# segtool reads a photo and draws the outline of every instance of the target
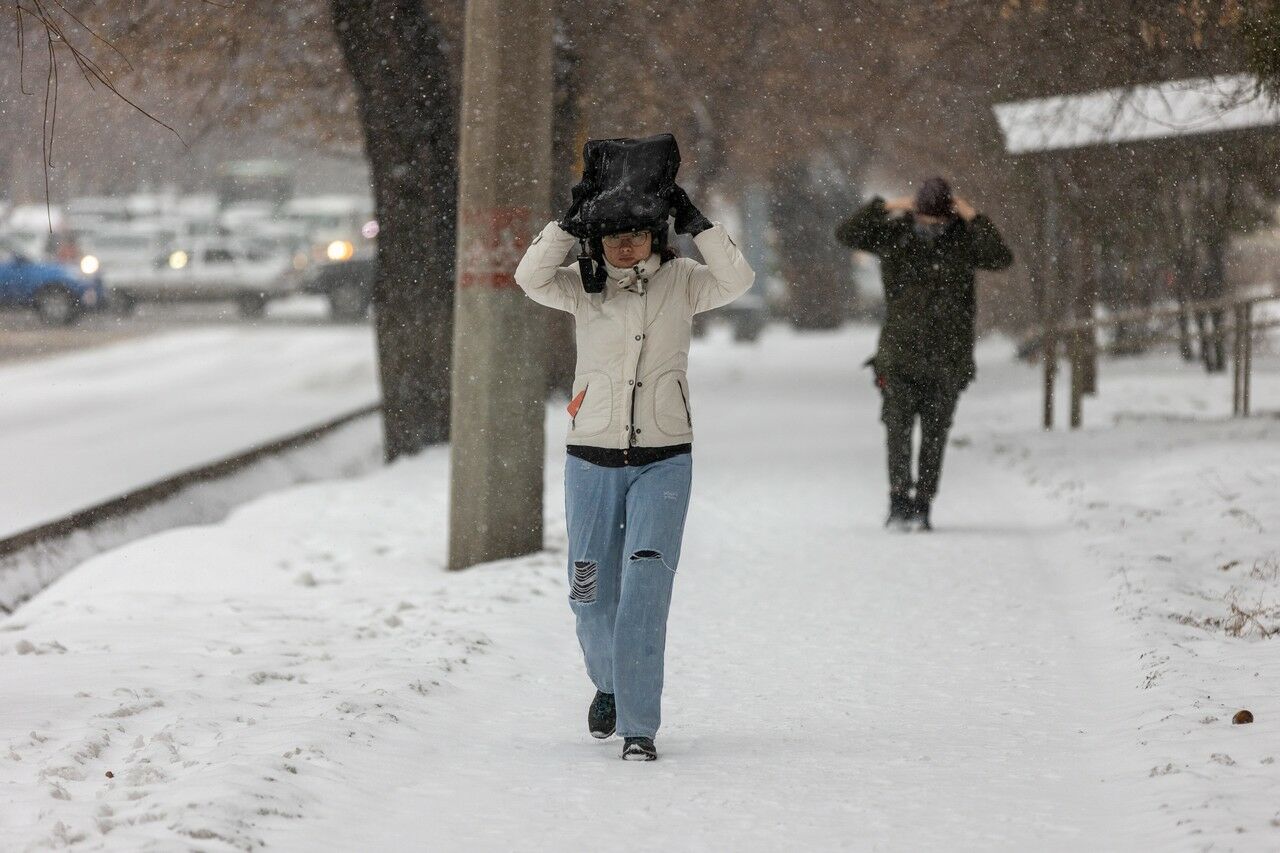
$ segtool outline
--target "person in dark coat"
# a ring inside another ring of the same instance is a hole
[[[890,488],[890,508],[887,526],[930,528],[930,508],[938,489],[944,449],[960,393],[974,377],[975,270],[1001,270],[1012,264],[1012,255],[992,221],[953,193],[945,180],[937,176],[924,182],[916,196],[887,201],[877,196],[837,228],[836,237],[844,245],[879,256],[887,311],[876,354],[870,362],[882,395],[882,419],[885,424]],[[912,436],[917,419],[921,427],[921,444],[914,483],[912,477]]]

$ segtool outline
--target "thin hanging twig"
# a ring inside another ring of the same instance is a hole
[[[19,52],[19,87],[23,94],[34,94],[25,89],[26,24],[28,18],[34,19],[45,31],[48,66],[42,126],[42,161],[44,176],[46,208],[50,233],[53,229],[50,172],[54,166],[53,159],[57,125],[57,106],[59,83],[58,48],[66,48],[76,68],[91,89],[103,87],[143,116],[172,133],[186,149],[190,147],[177,130],[144,108],[119,89],[108,72],[79,47],[69,35],[54,9],[46,4],[51,3],[77,27],[87,33],[91,39],[105,45],[122,59],[129,70],[134,70],[127,57],[112,43],[86,24],[60,0],[13,0]],[[206,4],[226,8],[233,7],[208,0],[203,0]]]

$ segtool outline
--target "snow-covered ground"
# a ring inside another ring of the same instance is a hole
[[[664,725],[657,764],[621,763],[616,742],[593,742],[583,720],[592,690],[582,671],[566,601],[560,451],[549,453],[547,552],[454,575],[444,573],[448,453],[440,449],[355,481],[306,485],[258,499],[220,524],[169,531],[92,559],[0,624],[0,835],[12,849],[503,850],[507,849],[1266,850],[1278,848],[1280,640],[1261,637],[1280,624],[1278,420],[1226,421],[1230,377],[1207,377],[1166,357],[1103,365],[1101,398],[1088,401],[1085,432],[1039,433],[1036,370],[1011,363],[1004,346],[986,347],[978,381],[962,403],[931,536],[884,532],[885,479],[876,394],[861,364],[873,337],[863,329],[809,337],[773,329],[751,349],[717,338],[694,347],[692,372],[699,427],[694,496],[671,621]],[[1260,353],[1255,393],[1258,409],[1280,409],[1280,364]],[[554,449],[563,432],[559,405],[547,425]],[[1258,722],[1233,727],[1230,715],[1246,707]]]
[[[372,332],[368,327],[241,326],[186,329],[50,358],[10,364],[0,370],[0,536],[24,530],[164,478],[310,426],[378,400]]]
[[[382,423],[375,414],[349,423],[320,438],[287,452],[271,455],[233,473],[188,486],[143,509],[119,517],[107,519],[64,536],[45,538],[23,549],[0,555],[0,613],[8,613],[61,575],[93,556],[155,533],[177,527],[221,521],[236,507],[263,495],[295,484],[362,475],[382,464]]]

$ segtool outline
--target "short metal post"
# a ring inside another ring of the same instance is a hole
[[[1048,430],[1053,430],[1054,412],[1054,389],[1056,377],[1057,361],[1057,338],[1054,329],[1046,327],[1042,335],[1043,375],[1043,429]]]
[[[1082,331],[1076,329],[1069,338],[1070,382],[1070,428],[1074,430],[1079,429],[1082,423],[1082,401],[1085,383],[1085,373],[1084,368],[1085,350]]]
[[[1253,340],[1252,317],[1252,302],[1247,302],[1242,306],[1243,322],[1243,359],[1241,405],[1243,417],[1249,417],[1251,406],[1251,376]]]
[[[1240,415],[1241,409],[1243,370],[1243,323],[1241,305],[1233,305],[1232,309],[1233,343],[1232,351],[1233,367],[1233,382],[1232,413],[1233,417]]]
[[[1098,334],[1091,320],[1088,328],[1083,332],[1084,344],[1084,378],[1082,391],[1085,395],[1096,396],[1098,392],[1098,365],[1099,359]]]

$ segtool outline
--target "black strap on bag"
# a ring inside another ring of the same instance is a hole
[[[607,278],[607,270],[604,264],[591,256],[586,240],[580,240],[580,251],[577,260],[584,290],[588,294],[600,294],[604,289]]]

